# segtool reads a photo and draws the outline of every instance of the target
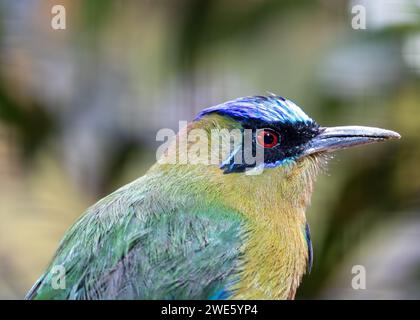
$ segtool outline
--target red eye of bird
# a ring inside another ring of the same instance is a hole
[[[279,135],[274,131],[270,129],[262,129],[257,131],[256,139],[258,144],[263,147],[266,148],[272,148],[276,146],[279,142]]]

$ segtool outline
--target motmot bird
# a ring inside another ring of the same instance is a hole
[[[244,152],[245,143],[229,151],[226,158],[217,163],[167,163],[160,161],[153,165],[145,175],[107,196],[89,208],[66,233],[49,267],[27,294],[27,299],[293,299],[302,277],[311,268],[313,252],[305,212],[309,204],[315,178],[325,166],[330,152],[341,149],[401,137],[397,132],[376,128],[357,126],[321,127],[290,100],[275,95],[244,97],[205,109],[179,133],[172,146],[177,145],[180,135],[199,129],[210,135],[212,129],[236,129],[243,133],[247,129],[251,131],[250,148],[264,151],[261,164],[244,163],[235,160],[235,155]],[[168,148],[162,158],[175,154],[179,156],[179,148]],[[263,169],[260,174],[248,174],[259,165]],[[193,142],[187,140],[187,151]],[[61,276],[56,270],[63,270]],[[57,281],[63,282],[57,288]]]

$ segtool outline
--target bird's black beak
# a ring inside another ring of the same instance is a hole
[[[336,150],[349,148],[355,146],[380,142],[391,139],[400,139],[401,137],[397,132],[373,127],[355,126],[341,126],[339,127],[334,127],[320,128],[320,133],[307,143],[303,152],[303,156],[319,153],[331,152]]]

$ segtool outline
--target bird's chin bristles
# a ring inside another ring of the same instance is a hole
[[[281,201],[286,201],[292,208],[299,208],[303,210],[309,206],[316,178],[318,174],[325,171],[330,157],[323,154],[315,154],[313,155],[306,156],[294,161],[289,161],[275,168],[265,169],[263,174],[261,175],[264,179],[261,183],[261,188],[264,188],[266,184],[270,190],[276,190],[276,193]]]
[[[314,174],[318,175],[319,174],[323,174],[327,173],[328,167],[329,162],[333,159],[334,159],[334,154],[332,153],[317,153],[319,154],[315,154],[307,156],[306,158],[313,163],[313,167],[315,167],[316,173]]]
[[[303,179],[308,186],[312,186],[316,179],[319,174],[323,174],[327,172],[328,166],[329,161],[333,158],[333,154],[323,153],[317,153],[319,154],[314,154],[306,156],[298,160],[295,165],[295,170],[300,171]]]

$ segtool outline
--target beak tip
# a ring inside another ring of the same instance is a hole
[[[381,129],[382,133],[381,131],[379,135],[378,133],[378,138],[381,138],[385,140],[396,140],[401,139],[401,135],[397,132],[389,130],[385,130]]]
[[[394,131],[390,131],[391,133],[390,137],[388,138],[393,139],[401,139],[401,135],[398,133]]]

